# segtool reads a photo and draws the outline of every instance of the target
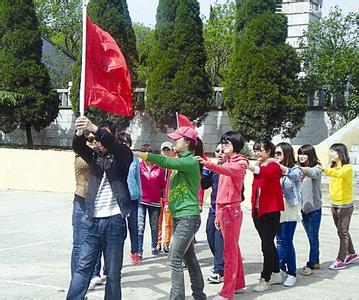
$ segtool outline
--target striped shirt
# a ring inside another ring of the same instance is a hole
[[[97,218],[101,218],[113,216],[118,214],[122,214],[116,198],[112,191],[109,180],[106,176],[106,172],[104,172],[94,203],[94,217]]]

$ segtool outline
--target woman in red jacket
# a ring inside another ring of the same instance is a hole
[[[221,165],[207,161],[202,158],[198,157],[198,160],[208,169],[220,174],[218,188],[216,203],[216,209],[215,226],[222,231],[224,242],[224,251],[223,255],[224,263],[224,283],[221,292],[214,299],[219,300],[232,299],[236,290],[242,290],[245,286],[243,264],[240,249],[238,244],[243,216],[240,203],[242,199],[242,188],[246,171],[248,167],[248,159],[239,153],[244,145],[244,140],[238,132],[230,131],[224,134],[221,138],[221,142],[223,146],[224,153],[228,158],[226,162]]]
[[[253,290],[257,292],[262,292],[270,289],[270,284],[282,283],[280,272],[277,250],[274,243],[274,239],[279,228],[280,222],[280,211],[284,211],[283,195],[280,183],[282,172],[279,165],[274,161],[275,145],[268,140],[261,140],[256,142],[253,147],[253,152],[257,159],[257,165],[251,164],[249,168],[254,174],[254,178],[252,186],[252,215],[255,226],[259,234],[261,241],[262,250],[264,258],[263,267],[260,280]]]

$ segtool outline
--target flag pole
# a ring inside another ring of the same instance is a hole
[[[82,30],[83,34],[82,41],[82,52],[81,69],[81,73],[80,94],[80,116],[84,116],[85,96],[85,83],[86,63],[86,36],[87,28],[86,24],[87,10],[87,0],[83,0],[82,3]]]

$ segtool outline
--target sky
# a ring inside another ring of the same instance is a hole
[[[128,5],[132,21],[135,22],[143,23],[144,25],[154,27],[155,23],[155,18],[157,6],[159,1],[157,0],[127,0]],[[337,5],[342,8],[343,12],[346,14],[351,11],[359,11],[359,0],[323,0],[323,7],[322,12],[325,17],[328,13],[331,7]],[[217,2],[220,3],[225,3],[227,0],[199,0],[201,9],[201,14],[208,17],[209,13],[210,6]]]

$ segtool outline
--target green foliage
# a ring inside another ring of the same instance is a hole
[[[7,0],[0,2],[0,90],[6,91],[19,96],[15,96],[16,100],[15,107],[11,113],[6,114],[7,110],[3,108],[3,101],[1,101],[0,108],[1,121],[0,125],[0,129],[6,132],[10,131],[18,126],[23,129],[26,129],[28,146],[32,145],[31,127],[38,131],[46,127],[57,117],[59,109],[59,99],[57,93],[52,90],[49,75],[45,67],[41,62],[42,48],[42,43],[39,28],[38,30],[39,23],[37,19],[33,2],[29,0],[17,1],[15,5],[13,1]]]
[[[36,10],[40,23],[40,30],[46,37],[50,39],[61,48],[65,50],[75,58],[79,53],[81,36],[80,32],[82,19],[82,0],[51,1],[47,0],[34,0]]]
[[[88,3],[87,11],[91,21],[109,33],[115,40],[119,46],[124,56],[131,75],[132,88],[135,88],[137,84],[137,73],[138,55],[136,47],[136,39],[128,9],[126,0],[95,0]],[[71,101],[74,112],[78,115],[79,113],[79,97],[81,70],[81,52],[73,69],[73,85],[71,93]],[[101,119],[110,119],[116,123],[120,129],[129,125],[128,118],[120,116],[114,116],[111,114],[102,112],[95,109],[91,109],[86,112],[95,121]]]
[[[294,137],[296,133],[303,125],[306,108],[304,98],[300,95],[297,75],[300,71],[300,62],[295,50],[285,43],[287,32],[287,23],[285,15],[275,14],[275,1],[243,0],[240,5],[238,14],[241,18],[238,23],[240,30],[236,39],[236,50],[231,60],[224,86],[224,100],[229,114],[232,127],[242,133],[246,139],[270,138],[279,133],[286,137]]]
[[[155,44],[151,52],[150,59],[150,74],[148,84],[148,96],[146,104],[146,110],[159,127],[170,126],[175,127],[175,114],[177,111],[186,115],[192,120],[198,119],[199,124],[210,109],[209,102],[211,90],[208,76],[205,70],[206,57],[204,48],[203,29],[203,25],[199,15],[199,5],[197,1],[193,0],[160,0],[157,12],[157,21],[155,33]]]
[[[337,6],[328,16],[315,23],[311,24],[302,41],[303,51],[301,57],[303,61],[303,66],[306,76],[303,81],[306,91],[310,93],[322,87],[325,89],[326,104],[333,126],[338,127],[343,125],[352,119],[356,117],[359,112],[359,37],[358,33],[359,29],[359,13],[350,13],[345,17]],[[339,125],[337,112],[342,117],[344,122]]]
[[[210,16],[204,27],[204,36],[206,53],[207,55],[206,70],[210,77],[211,86],[221,86],[224,79],[226,69],[230,58],[234,50],[234,40],[235,26],[236,4],[228,0],[225,4],[216,4],[210,8]]]

